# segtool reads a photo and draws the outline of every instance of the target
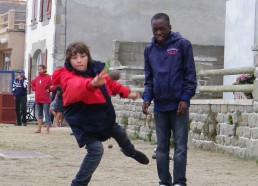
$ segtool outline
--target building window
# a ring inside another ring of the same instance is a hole
[[[52,1],[53,0],[40,0],[40,14],[39,21],[45,23],[45,24],[49,22],[48,21],[51,17]]]
[[[4,63],[3,64],[3,70],[9,70],[10,68],[10,62],[11,64],[10,58],[10,54],[8,53],[4,53],[3,58]]]
[[[50,19],[51,17],[52,4],[52,0],[48,0],[47,9],[47,18]]]
[[[37,24],[37,8],[38,0],[32,0],[32,14],[31,21],[31,25],[33,25]]]

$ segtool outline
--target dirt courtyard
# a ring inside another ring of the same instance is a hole
[[[11,125],[8,127],[0,125],[0,155],[7,151],[38,152],[49,156],[42,158],[12,158],[0,157],[0,186],[68,186],[78,170],[81,162],[86,152],[85,148],[79,149],[76,143],[74,136],[70,136],[70,130],[68,127],[56,128],[51,128],[50,134],[46,134],[43,127],[43,133],[39,134],[32,133],[36,129],[36,125],[30,125],[26,127],[18,127]],[[232,157],[228,155],[194,149],[189,149],[188,154],[187,177],[189,186],[211,186],[215,185],[224,186],[258,186],[258,166],[255,161],[244,160]],[[120,151],[116,141],[109,140],[104,143],[105,152],[99,167],[94,174],[89,186],[111,186],[115,185],[124,186],[158,186],[158,179],[156,169],[156,162],[151,157],[155,146],[143,141],[135,140],[133,142],[138,149],[146,153],[150,159],[149,165],[142,165],[130,158],[124,156]],[[108,144],[113,144],[113,149],[108,149]],[[173,162],[171,162],[171,173],[172,167]]]

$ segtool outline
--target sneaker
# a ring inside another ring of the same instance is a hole
[[[137,161],[142,164],[148,164],[149,162],[149,160],[145,154],[139,151],[135,150],[134,154],[131,156],[131,157]]]
[[[27,123],[24,123],[21,125],[26,126],[27,126]]]

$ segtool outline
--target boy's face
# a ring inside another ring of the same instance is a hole
[[[161,18],[162,19],[153,19],[151,25],[152,25],[152,29],[154,37],[159,44],[162,44],[166,39],[170,33],[171,29],[171,25],[166,20]]]
[[[87,70],[88,61],[88,57],[84,52],[83,54],[77,53],[77,54],[72,56],[70,60],[71,64],[73,68],[79,71],[84,72]]]

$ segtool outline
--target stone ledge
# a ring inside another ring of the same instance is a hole
[[[205,105],[209,104],[216,105],[253,105],[253,101],[252,99],[248,100],[226,100],[220,99],[212,100],[208,99],[210,100],[202,99],[204,100],[200,99],[192,99],[190,103],[192,104],[190,105]]]

